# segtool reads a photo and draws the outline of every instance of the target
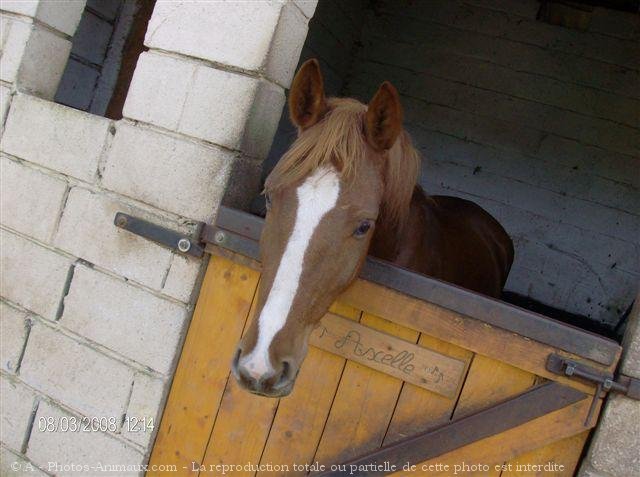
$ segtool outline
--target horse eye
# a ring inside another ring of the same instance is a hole
[[[371,227],[371,221],[367,220],[363,220],[359,225],[354,232],[353,236],[357,237],[361,237],[367,234]]]

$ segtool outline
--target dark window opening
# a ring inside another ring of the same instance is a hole
[[[139,55],[145,50],[144,38],[155,0],[88,0],[79,25],[72,40],[72,50],[55,97],[56,102],[94,114],[120,120],[125,99]]]

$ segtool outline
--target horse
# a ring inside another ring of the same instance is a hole
[[[262,396],[283,397],[290,393],[307,350],[309,336],[334,301],[355,279],[368,253],[397,265],[493,297],[499,297],[513,261],[514,251],[511,239],[496,219],[475,203],[456,197],[428,196],[417,183],[420,157],[402,123],[403,114],[398,91],[388,82],[383,82],[367,106],[352,98],[325,98],[323,79],[317,59],[304,62],[295,77],[288,98],[290,118],[298,131],[297,138],[266,179],[264,191],[267,211],[260,242],[261,278],[259,284],[255,317],[240,341],[231,366],[232,373],[242,388]]]

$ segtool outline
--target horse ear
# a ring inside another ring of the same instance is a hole
[[[315,59],[310,59],[305,62],[297,73],[293,81],[289,96],[289,105],[290,117],[294,125],[302,129],[305,129],[314,125],[323,117],[327,107],[324,92],[323,80],[318,61]]]
[[[402,129],[402,118],[403,114],[398,92],[392,84],[385,80],[380,87],[369,104],[365,119],[365,131],[367,139],[372,146],[379,151],[391,149]]]

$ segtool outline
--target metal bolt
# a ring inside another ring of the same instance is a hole
[[[124,216],[120,216],[117,218],[116,225],[119,227],[123,227],[127,225],[127,218]]]
[[[189,239],[183,238],[181,238],[178,242],[177,246],[178,246],[179,251],[184,253],[188,252],[191,247],[191,243]]]
[[[224,242],[226,237],[224,232],[220,231],[219,231],[215,233],[214,238],[214,239],[216,243],[220,243]]]

